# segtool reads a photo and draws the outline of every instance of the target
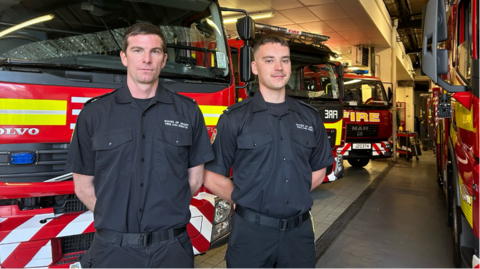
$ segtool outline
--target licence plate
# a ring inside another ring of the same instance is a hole
[[[358,144],[357,142],[357,144],[353,144],[353,149],[371,149],[371,144],[367,143]]]

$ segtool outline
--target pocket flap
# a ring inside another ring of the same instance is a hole
[[[239,149],[255,149],[263,146],[273,141],[271,134],[269,132],[265,131],[266,132],[258,132],[246,134],[243,134],[237,137],[237,145]]]
[[[126,128],[128,129],[123,129],[115,130],[103,133],[97,135],[92,138],[92,150],[108,150],[113,149],[123,144],[132,140],[133,138],[131,128]]]
[[[190,130],[188,129],[171,130],[165,129],[160,129],[162,130],[157,130],[155,135],[157,139],[161,140],[169,144],[176,146],[191,146],[192,144],[192,135]]]
[[[313,148],[317,146],[315,138],[314,132],[308,131],[307,130],[293,129],[292,134],[292,140],[297,143],[307,148]]]

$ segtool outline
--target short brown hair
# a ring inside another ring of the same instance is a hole
[[[259,39],[259,40],[255,42],[254,47],[254,54],[258,51],[259,47],[268,43],[277,43],[288,48],[289,48],[289,46],[288,42],[284,39],[280,37],[276,36],[266,36]]]
[[[150,34],[157,35],[161,38],[162,42],[162,49],[163,53],[166,53],[166,44],[164,36],[160,28],[150,23],[142,22],[133,25],[128,28],[125,33],[122,42],[122,50],[125,54],[128,47],[128,38],[132,36],[139,35],[146,35]]]

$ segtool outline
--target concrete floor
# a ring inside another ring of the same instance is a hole
[[[421,156],[419,161],[408,161],[401,159],[393,166],[377,189],[369,198],[358,213],[334,241],[317,263],[317,267],[370,267],[381,268],[394,267],[398,268],[413,267],[454,267],[453,260],[453,247],[451,231],[446,224],[446,202],[442,191],[437,185],[435,178],[435,168],[434,157],[431,150],[426,152]]]
[[[367,200],[362,208],[332,243],[317,263],[317,267],[453,267],[452,254],[451,229],[446,227],[446,205],[440,189],[435,182],[435,165],[431,149],[420,156],[420,161],[407,161],[402,159],[390,169],[379,186]],[[316,241],[362,193],[388,165],[389,160],[372,161],[363,169],[357,169],[349,166],[348,162],[344,161],[345,177],[333,183],[323,184],[310,193],[314,201],[313,211]],[[226,245],[195,257],[195,268],[226,268],[225,258]]]

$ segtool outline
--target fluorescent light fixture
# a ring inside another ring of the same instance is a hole
[[[352,80],[350,81],[344,82],[344,85],[356,83],[362,81],[358,79],[354,79],[356,80]]]
[[[0,32],[0,37],[4,36],[10,33],[26,27],[31,25],[46,21],[51,20],[55,17],[54,16],[53,14],[48,14],[50,15],[46,15],[29,20],[11,27]]]
[[[216,24],[211,20],[208,17],[206,20],[208,24],[214,28],[217,32],[220,37],[222,35],[220,30]]]
[[[256,19],[269,18],[274,17],[274,12],[272,11],[268,11],[270,12],[261,12],[249,15],[252,19]],[[225,17],[224,19],[224,23],[233,23],[237,21],[237,19],[244,17],[242,16],[236,16],[234,17]]]
[[[359,69],[359,67],[346,67],[348,68],[346,69],[355,70]]]
[[[330,60],[339,60],[343,58],[340,56],[339,56],[335,58],[334,57],[330,57]]]

